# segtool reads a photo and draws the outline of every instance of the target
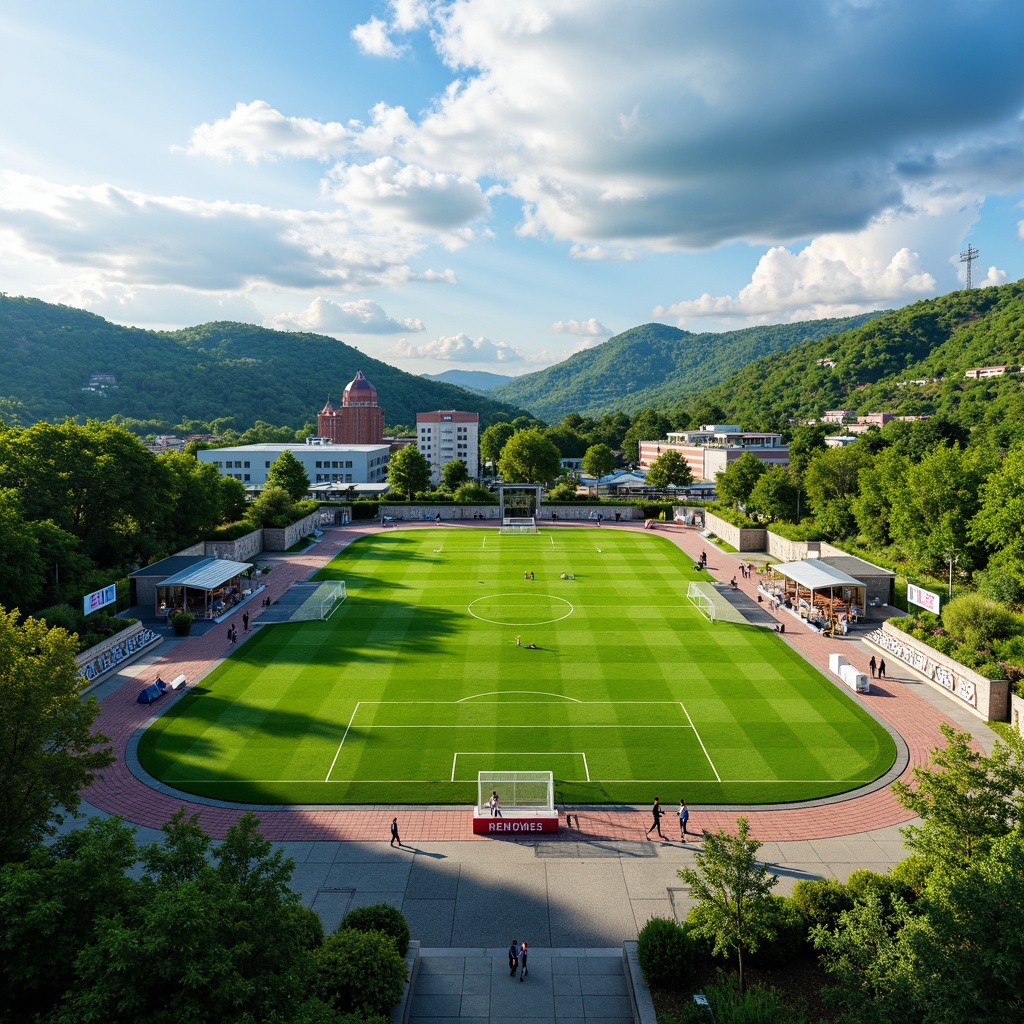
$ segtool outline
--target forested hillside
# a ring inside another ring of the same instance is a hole
[[[979,381],[964,378],[965,371],[983,365],[1010,364],[1018,369],[1024,359],[1024,282],[999,287],[960,291],[895,310],[856,329],[795,348],[748,365],[726,381],[704,392],[702,398],[725,409],[729,419],[753,428],[785,429],[791,419],[818,418],[826,409],[847,408],[860,412],[887,411],[899,414],[940,413],[973,427],[1004,420],[1011,410],[1019,409],[1022,378],[1017,374]]]
[[[156,332],[118,326],[85,311],[32,299],[0,296],[0,421],[24,425],[67,417],[108,419],[119,414],[143,432],[167,432],[188,421],[243,430],[257,420],[298,427],[313,420],[329,395],[339,403],[344,388],[359,369],[376,386],[388,425],[414,425],[416,412],[446,407],[480,412],[483,425],[522,414],[522,410],[454,387],[404,372],[327,336],[279,332],[241,323],[213,323],[173,332]],[[116,376],[116,386],[87,390],[93,373]]]
[[[472,391],[484,394],[517,378],[511,376],[475,370],[450,369],[439,374],[422,374],[425,379],[451,384]]]
[[[528,407],[534,415],[552,423],[573,412],[592,416],[619,409],[628,413],[647,407],[666,407],[722,381],[753,360],[863,324],[879,313],[847,318],[748,328],[719,334],[694,334],[655,322],[633,328],[592,349],[579,352],[559,364],[519,378],[488,393],[491,397]]]

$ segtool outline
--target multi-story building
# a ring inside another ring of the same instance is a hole
[[[214,464],[224,476],[231,476],[254,488],[265,484],[270,466],[285,450],[290,451],[306,470],[311,485],[331,483],[342,484],[386,483],[390,448],[389,444],[335,444],[323,438],[311,439],[314,443],[298,444],[262,443],[227,448],[205,449],[197,452],[198,461]]]
[[[766,464],[788,466],[790,449],[782,444],[782,435],[777,433],[742,431],[738,425],[704,425],[699,430],[669,433],[664,441],[641,441],[639,445],[639,464],[641,469],[647,470],[660,455],[669,450],[677,451],[689,465],[695,480],[713,481],[717,472],[723,472],[744,453],[748,452]]]
[[[329,398],[318,416],[318,433],[323,437],[329,438],[337,444],[381,444],[384,436],[384,411],[379,407],[377,390],[363,375],[361,371],[357,371],[355,378],[344,389],[341,407],[334,407]]]
[[[431,466],[431,482],[435,485],[440,482],[442,469],[449,462],[460,458],[465,463],[471,480],[479,476],[479,414],[452,410],[441,410],[417,414],[417,444],[420,452]]]

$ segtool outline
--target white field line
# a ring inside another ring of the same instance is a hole
[[[466,756],[509,757],[522,756],[543,756],[547,757],[564,756],[582,757],[587,782],[591,781],[587,767],[585,753],[580,751],[542,751],[538,752],[518,751],[497,753],[493,751],[456,751],[453,756],[453,765],[450,782],[455,783],[455,778],[457,758],[461,755]],[[474,780],[463,780],[464,783],[469,783]],[[565,780],[569,781],[579,781],[577,780]]]
[[[583,761],[586,779],[587,783],[591,781],[586,757],[585,752],[581,752],[581,754]]]
[[[360,706],[358,700],[356,704],[335,755],[324,781],[329,782],[332,773],[339,756],[342,748],[351,728],[352,724]]]
[[[688,712],[683,702],[679,702],[689,722],[691,727],[701,746],[706,758],[714,773],[717,781],[721,783],[721,778],[711,758],[699,733],[696,729]]]

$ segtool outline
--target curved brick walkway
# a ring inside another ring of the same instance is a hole
[[[152,709],[135,703],[139,689],[159,677],[171,678],[182,671],[192,684],[207,674],[227,653],[226,629],[217,628],[177,644],[172,651],[149,664],[103,700],[95,729],[110,737],[119,760],[81,795],[93,806],[139,825],[160,828],[179,808],[198,815],[206,832],[219,839],[247,807],[195,800],[137,777],[130,769],[132,738],[152,716]],[[733,827],[739,813],[749,816],[752,834],[763,842],[829,838],[864,832],[911,819],[886,786],[873,792],[820,804],[776,808],[694,809],[695,824],[710,830]],[[258,808],[263,835],[274,841],[370,841],[385,838],[394,807]],[[906,779],[913,765],[927,762],[930,750],[944,743],[938,725],[953,721],[894,679],[883,687],[873,683],[872,693],[855,697],[903,737],[909,750],[909,763],[902,777]],[[305,579],[356,537],[378,531],[376,523],[332,529],[313,550],[280,563],[269,576],[268,593],[276,599],[294,582]],[[472,836],[467,807],[434,808],[402,808],[402,834],[422,842],[486,839]],[[561,839],[641,840],[649,822],[648,808],[631,809],[580,809],[581,832],[562,830]],[[740,588],[756,601],[756,581],[740,578],[739,556],[720,553],[693,531],[671,525],[660,530],[695,561],[702,547],[709,551],[709,572],[722,581],[736,576]],[[827,674],[828,651],[837,646],[783,613],[777,617],[787,625],[784,641]],[[854,642],[840,641],[846,659],[866,672],[867,660]],[[262,608],[248,606],[252,621],[257,622]],[[594,528],[566,522],[555,528]],[[478,528],[482,526],[459,522],[450,528]],[[634,525],[616,527],[605,524],[605,529],[636,529]]]

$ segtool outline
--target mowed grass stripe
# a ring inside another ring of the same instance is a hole
[[[346,580],[349,596],[330,621],[262,627],[197,688],[170,707],[143,736],[138,753],[148,771],[172,785],[203,795],[270,803],[403,802],[469,802],[476,798],[473,782],[450,782],[454,754],[482,748],[497,769],[550,754],[561,798],[568,802],[648,802],[651,781],[679,782],[689,802],[768,802],[806,798],[844,791],[886,771],[896,754],[892,740],[857,704],[768,631],[704,620],[685,598],[693,564],[662,537],[623,531],[572,530],[504,537],[493,531],[424,528],[390,532],[354,542],[317,577]],[[592,781],[581,781],[562,761],[566,749],[586,756]],[[472,616],[468,607],[482,597],[490,621]],[[548,622],[562,601],[573,606],[568,617]],[[360,710],[339,754],[339,745],[358,702]],[[539,650],[516,647],[516,635]]]

